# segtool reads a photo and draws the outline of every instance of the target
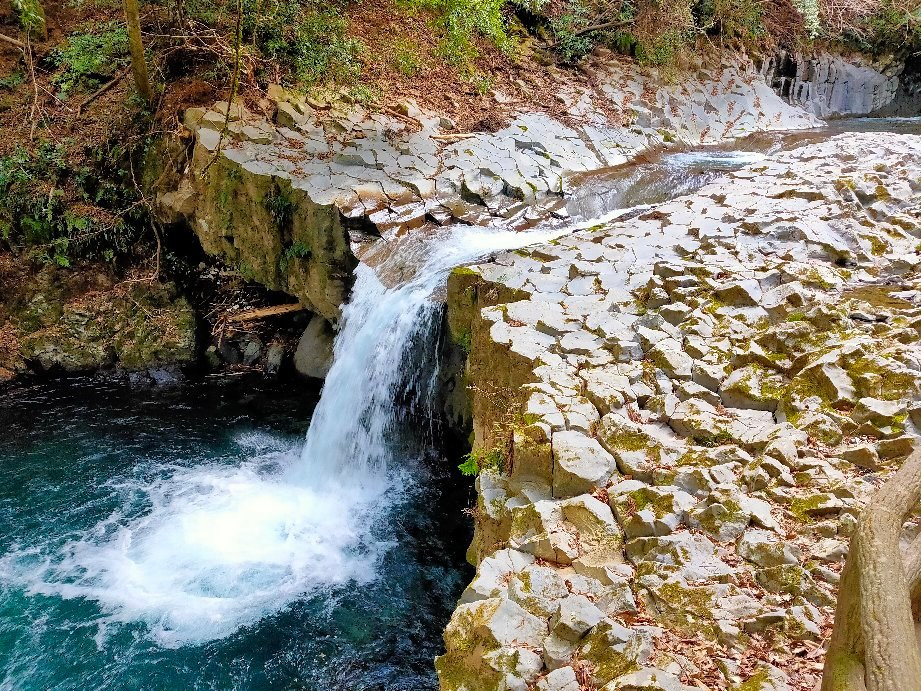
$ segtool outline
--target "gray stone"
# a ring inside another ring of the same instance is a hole
[[[773,533],[763,530],[750,530],[743,534],[737,545],[737,554],[747,560],[752,562],[761,567],[769,567],[787,564],[799,564],[802,557],[799,548],[787,541],[782,541]]]
[[[567,640],[577,641],[590,629],[603,619],[605,614],[586,597],[582,595],[570,595],[560,601],[558,610],[549,622],[552,633]]]
[[[552,443],[554,464],[553,483],[553,496],[560,498],[565,498],[593,492],[597,488],[606,486],[611,477],[617,472],[615,459],[594,439],[576,431],[562,431],[553,434]]]
[[[285,354],[285,348],[282,343],[272,342],[269,347],[266,354],[265,365],[265,372],[269,375],[277,375],[282,367]]]
[[[617,678],[604,687],[601,691],[698,691],[698,687],[693,687],[683,684],[675,674],[654,668],[645,668]]]
[[[568,665],[554,670],[538,681],[537,686],[537,691],[580,691],[581,687],[576,676],[574,669]]]
[[[294,358],[295,369],[305,377],[324,379],[332,364],[334,336],[331,325],[322,316],[314,315],[299,339]]]

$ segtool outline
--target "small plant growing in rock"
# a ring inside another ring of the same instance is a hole
[[[501,472],[505,467],[506,463],[502,450],[498,448],[494,448],[485,452],[471,451],[465,458],[464,462],[457,466],[464,476],[477,476],[482,470],[489,469],[493,469]]]

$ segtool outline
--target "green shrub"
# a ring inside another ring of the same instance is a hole
[[[0,89],[10,90],[11,91],[26,81],[22,72],[18,70],[1,78],[0,79]]]
[[[20,23],[24,30],[31,33],[45,33],[45,15],[40,0],[12,0],[12,6],[18,16]]]
[[[270,195],[266,196],[263,203],[278,228],[283,229],[289,227],[293,219],[294,209],[294,203],[287,194],[282,191],[279,191]]]
[[[482,452],[471,451],[465,458],[458,468],[464,476],[477,476],[482,470],[489,469],[496,470],[502,472],[505,468],[505,462],[503,453],[501,449],[495,448],[488,451]]]
[[[695,8],[696,22],[702,29],[717,33],[723,37],[731,39],[739,39],[745,42],[756,40],[764,34],[762,5],[758,0],[701,0]]]
[[[587,28],[599,23],[593,20],[596,15],[592,12],[591,8],[579,0],[575,0],[567,5],[566,9],[561,15],[551,20],[550,27],[556,38],[556,49],[565,62],[575,62],[590,52],[594,47],[604,36],[604,32],[586,31]],[[615,21],[606,17],[604,21]],[[625,22],[628,17],[624,16]]]
[[[244,0],[243,31],[245,41],[254,43],[265,57],[289,69],[296,84],[307,89],[332,81],[342,84],[354,83],[359,78],[361,70],[359,57],[363,49],[361,42],[347,36],[348,21],[334,4],[297,0]]]
[[[419,73],[422,68],[422,62],[418,53],[410,42],[404,39],[399,39],[394,43],[393,50],[393,66],[402,74],[407,77],[412,77]]]
[[[748,42],[754,41],[763,35],[762,3],[756,0],[570,0],[548,21],[555,38],[555,49],[566,62],[575,62],[601,43],[626,54],[634,55],[640,63],[664,66],[673,65],[681,53],[691,47],[699,35],[707,33]]]
[[[503,12],[504,0],[404,0],[402,4],[406,7],[430,12],[434,17],[434,25],[440,36],[438,54],[448,63],[460,66],[468,66],[478,55],[474,37],[479,36],[487,39],[502,49],[509,50],[513,44],[507,34]]]
[[[72,34],[63,46],[51,52],[49,60],[59,70],[52,80],[65,97],[76,89],[93,89],[109,79],[129,62],[127,34],[125,27],[115,23],[102,25],[100,33]]]
[[[855,42],[862,48],[878,52],[889,50],[896,46],[915,51],[921,49],[921,6],[907,7],[891,0],[886,0],[881,7],[864,21],[864,31],[857,34]]]
[[[301,241],[295,241],[283,251],[282,255],[279,261],[279,267],[282,272],[286,272],[292,261],[299,259],[308,259],[312,254],[311,248],[305,243]]]
[[[42,142],[32,150],[20,148],[0,160],[0,239],[8,248],[42,262],[68,266],[73,258],[99,256],[111,259],[129,251],[138,238],[145,219],[144,210],[137,203],[130,181],[130,172],[119,167],[117,162],[124,160],[125,151],[101,149],[90,155],[85,165],[74,171],[65,159],[68,143],[54,144]]]

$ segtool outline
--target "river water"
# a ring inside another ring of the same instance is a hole
[[[78,380],[7,391],[0,402],[0,689],[159,688],[429,689],[437,686],[431,662],[441,647],[440,634],[470,573],[462,558],[470,537],[461,509],[470,499],[436,441],[432,420],[441,306],[433,298],[451,269],[494,252],[548,240],[631,207],[689,193],[729,170],[756,163],[786,140],[763,136],[744,143],[703,151],[678,151],[579,180],[567,206],[571,220],[550,222],[526,232],[464,226],[419,229],[363,249],[354,288],[335,347],[335,360],[322,391],[238,378],[159,390],[133,391],[120,385]]]

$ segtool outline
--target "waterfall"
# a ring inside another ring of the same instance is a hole
[[[418,462],[426,442],[408,423],[407,414],[423,419],[432,400],[437,376],[437,333],[442,307],[433,296],[453,268],[493,252],[558,237],[564,230],[516,232],[501,229],[461,227],[425,228],[383,242],[362,254],[350,303],[344,307],[342,327],[334,345],[334,360],[303,445],[246,433],[234,436],[240,454],[230,462],[190,463],[151,467],[139,459],[134,473],[109,482],[118,510],[91,527],[36,545],[16,547],[0,558],[0,581],[20,586],[29,594],[96,602],[102,614],[98,619],[100,646],[120,625],[143,622],[150,636],[165,648],[201,643],[223,637],[285,609],[300,598],[315,596],[350,597],[351,587],[374,581],[383,558],[395,543],[392,517],[423,470]]]
[[[462,226],[422,231],[381,243],[361,258],[350,302],[343,311],[343,325],[334,345],[334,361],[315,412],[299,464],[292,468],[292,477],[299,482],[333,479],[367,484],[393,473],[396,455],[418,454],[417,440],[402,427],[406,410],[432,414],[426,408],[434,398],[438,372],[436,342],[442,307],[432,296],[454,267],[471,262],[489,252],[512,248],[558,236],[561,231],[523,232]],[[400,394],[409,395],[403,406],[393,404]]]

